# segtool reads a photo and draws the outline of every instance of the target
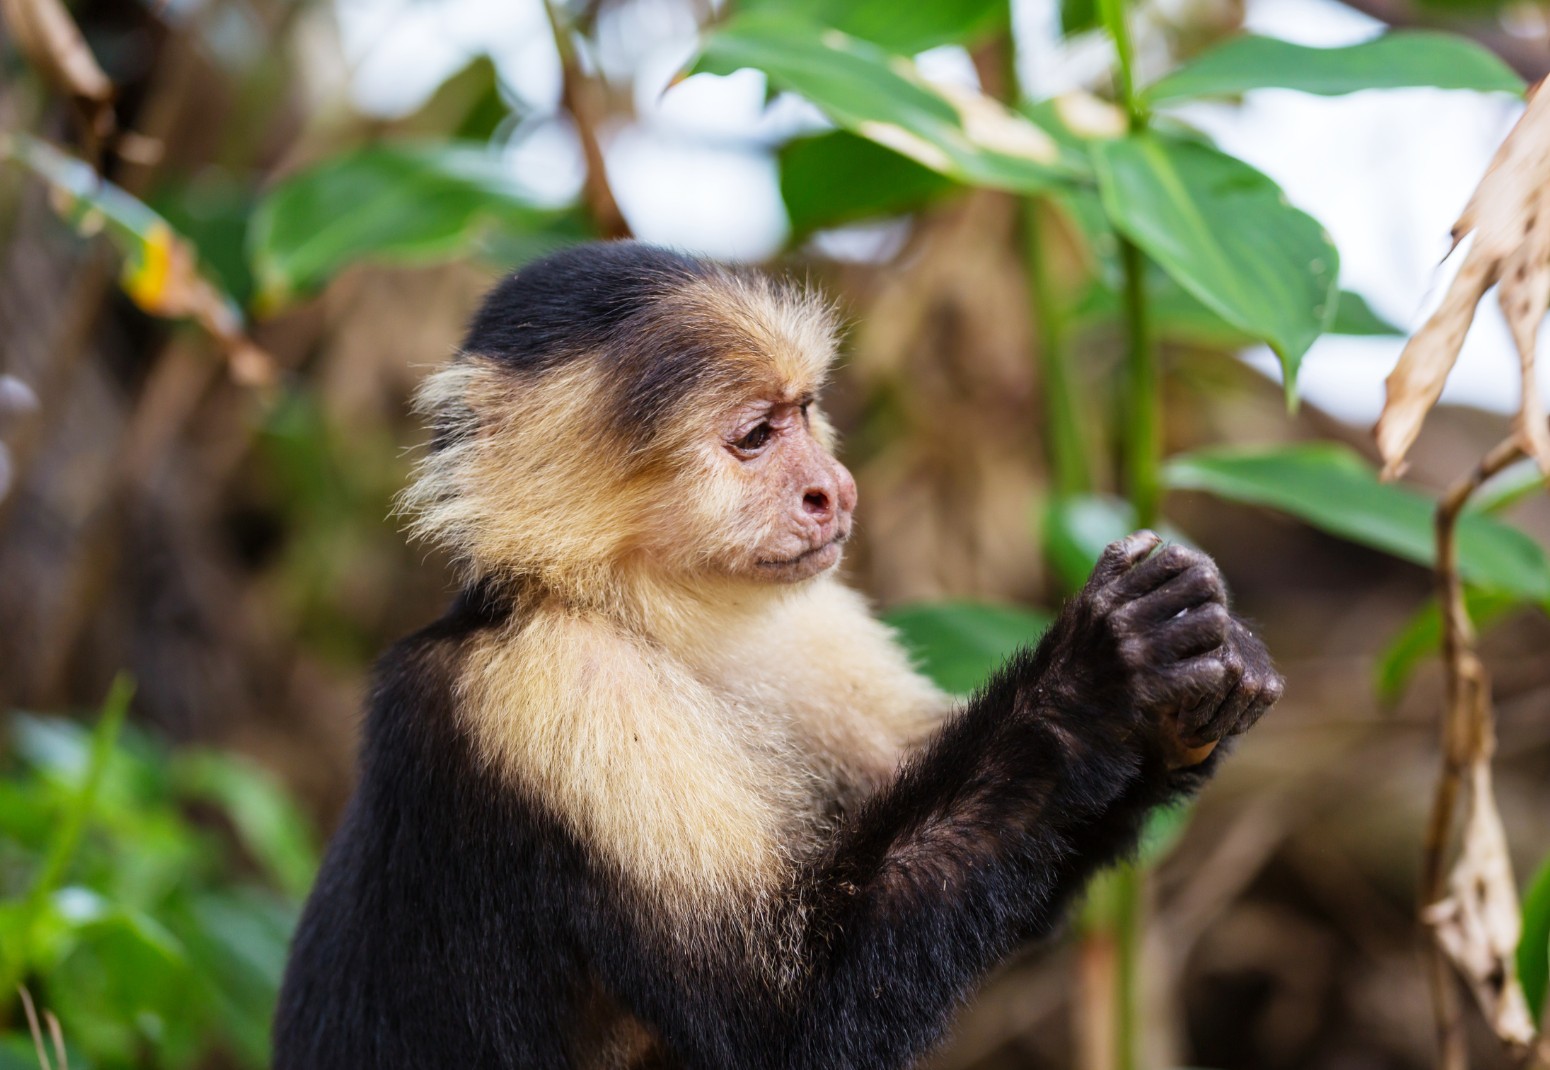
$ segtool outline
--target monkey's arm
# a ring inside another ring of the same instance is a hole
[[[951,1013],[975,983],[1022,939],[1047,929],[1080,880],[1131,848],[1144,811],[1186,785],[1170,761],[1180,744],[1217,740],[1247,724],[1276,697],[1280,682],[1235,669],[1221,579],[1205,557],[1173,547],[1142,563],[1156,537],[1134,537],[1109,549],[1090,583],[1036,648],[1013,658],[787,888],[768,941],[753,957],[774,970],[761,975],[735,941],[700,960],[670,963],[625,953],[604,966],[605,977],[636,1012],[659,1028],[670,1049],[691,1065],[767,1067],[904,1067],[939,1038]]]

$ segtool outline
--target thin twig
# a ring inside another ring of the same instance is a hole
[[[43,1032],[31,994],[25,986],[18,984],[17,989],[21,999],[38,1061],[41,1070],[52,1070],[44,1047]]]
[[[582,70],[570,29],[562,20],[553,0],[544,0],[543,7],[549,22],[561,63],[562,81],[562,102],[572,117],[585,163],[584,194],[593,222],[603,237],[628,238],[631,232],[611,189],[597,132],[602,109],[601,86]]]
[[[1445,863],[1466,772],[1478,761],[1488,761],[1494,738],[1489,680],[1475,650],[1475,631],[1469,617],[1458,567],[1457,523],[1470,499],[1487,481],[1523,456],[1520,437],[1515,434],[1492,448],[1467,476],[1453,485],[1439,502],[1435,513],[1436,549],[1435,572],[1443,614],[1442,651],[1447,701],[1443,721],[1443,759],[1425,839],[1422,870],[1421,907],[1425,912],[1445,898],[1447,875]],[[1444,1070],[1462,1070],[1469,1065],[1459,1005],[1445,950],[1434,931],[1427,945],[1428,972],[1435,1011],[1440,1063]]]
[[[64,1042],[61,1025],[56,1015],[51,1011],[45,1010],[44,1018],[54,1050],[55,1060],[57,1065],[56,1070],[68,1070],[68,1057]]]

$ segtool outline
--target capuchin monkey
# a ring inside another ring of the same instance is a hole
[[[376,668],[357,787],[295,935],[274,1029],[279,1070],[473,1068],[894,1068],[911,1066],[937,1043],[976,984],[1014,949],[1049,932],[1094,872],[1132,850],[1147,811],[1197,787],[1222,755],[1222,742],[1252,726],[1283,690],[1264,647],[1229,611],[1223,580],[1210,558],[1142,531],[1112,545],[1038,645],[1017,652],[965,702],[935,689],[834,570],[852,528],[857,491],[816,398],[836,348],[831,308],[804,288],[637,243],[579,245],[518,270],[487,296],[455,361],[429,378],[419,399],[435,441],[404,501],[415,534],[451,552],[463,590],[443,619],[390,649]]]

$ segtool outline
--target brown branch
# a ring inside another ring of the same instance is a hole
[[[597,132],[605,108],[601,84],[582,70],[570,28],[563,23],[553,0],[544,0],[543,5],[561,61],[562,81],[562,103],[570,114],[578,136],[585,164],[584,198],[593,221],[601,235],[608,238],[626,238],[632,235],[611,188]]]
[[[1437,549],[1435,571],[1443,613],[1442,648],[1447,702],[1443,720],[1443,760],[1426,834],[1422,868],[1421,905],[1424,921],[1434,929],[1427,951],[1429,977],[1435,1013],[1441,1066],[1446,1070],[1463,1070],[1468,1064],[1460,1010],[1449,968],[1449,950],[1442,926],[1450,922],[1437,912],[1448,898],[1446,860],[1466,775],[1470,775],[1471,807],[1490,807],[1489,820],[1496,816],[1489,795],[1489,763],[1495,742],[1489,678],[1475,650],[1476,635],[1468,614],[1458,567],[1457,523],[1472,496],[1491,478],[1524,456],[1522,438],[1515,434],[1492,448],[1468,475],[1453,485],[1438,503],[1435,519]],[[1505,981],[1495,981],[1498,1006],[1486,1008],[1495,1027],[1508,1020],[1511,1012],[1510,972]],[[1465,973],[1484,1003],[1492,991],[1488,979]],[[1496,891],[1483,878],[1479,882],[1480,905],[1488,907],[1485,896]],[[1521,1045],[1521,1037],[1497,1030],[1509,1044]],[[1466,925],[1473,919],[1447,914],[1455,924]],[[1505,893],[1516,898],[1510,882]],[[1463,912],[1463,903],[1451,905]],[[1481,931],[1470,932],[1478,941]]]

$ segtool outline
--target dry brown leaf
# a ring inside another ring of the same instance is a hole
[[[1387,398],[1375,430],[1386,479],[1398,476],[1428,412],[1434,407],[1457,357],[1480,301],[1494,284],[1518,349],[1523,369],[1523,396],[1516,426],[1525,451],[1550,475],[1550,435],[1534,375],[1535,335],[1550,302],[1550,92],[1532,92],[1525,111],[1501,145],[1453,229],[1455,247],[1472,231],[1474,238],[1439,308],[1407,343],[1387,383]]]
[[[1488,753],[1475,756],[1469,767],[1469,799],[1461,852],[1448,877],[1449,896],[1425,908],[1423,919],[1434,929],[1437,941],[1464,978],[1495,1033],[1504,1041],[1525,1048],[1536,1040],[1536,1027],[1516,975],[1515,956],[1521,933],[1520,911],[1503,825],[1494,801]]]
[[[20,49],[52,85],[62,91],[91,105],[94,128],[100,136],[110,132],[113,85],[97,61],[61,0],[0,0],[0,11]]]

